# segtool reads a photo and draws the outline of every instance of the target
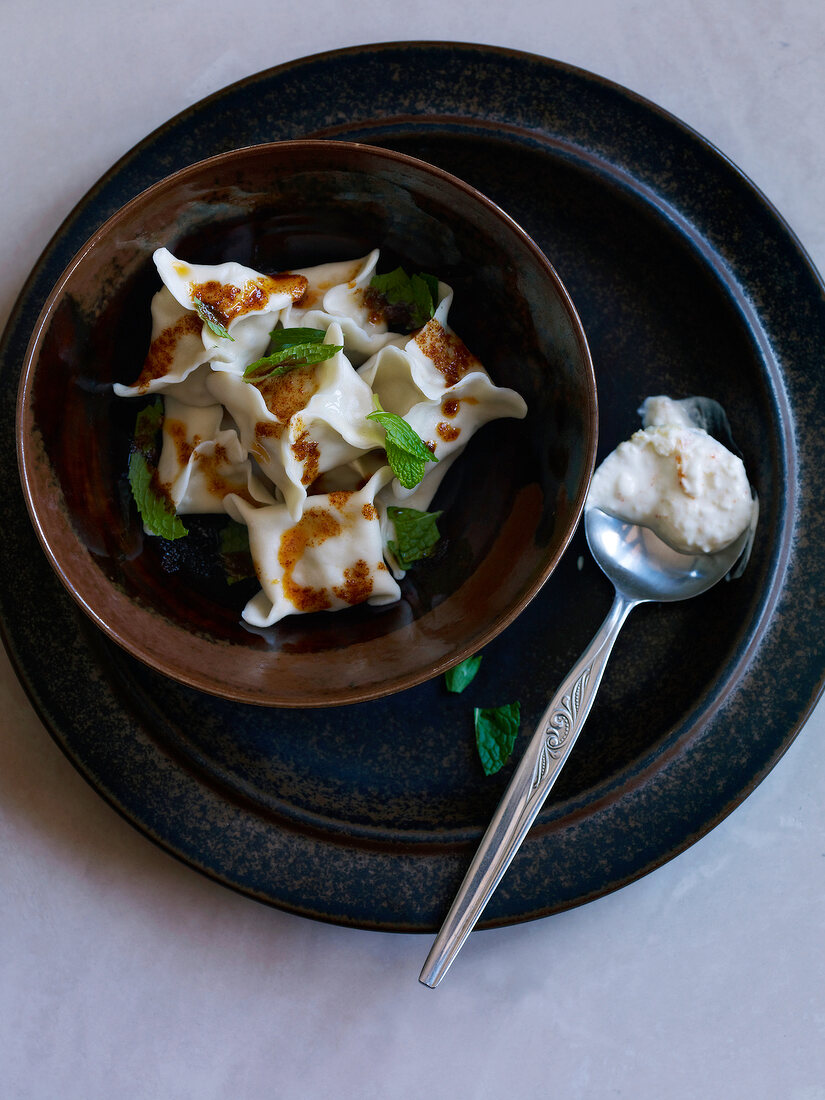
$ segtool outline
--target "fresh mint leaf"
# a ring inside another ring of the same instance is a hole
[[[434,315],[438,294],[438,279],[434,276],[420,273],[409,276],[401,266],[384,275],[376,275],[371,279],[370,288],[382,298],[386,308],[388,324],[412,330],[422,327]]]
[[[161,490],[156,471],[158,445],[157,438],[163,423],[163,403],[159,397],[154,402],[144,407],[137,415],[128,467],[128,478],[133,498],[145,526],[151,533],[167,539],[173,540],[188,534],[187,530],[175,512],[172,501]]]
[[[244,371],[244,379],[249,382],[257,382],[282,375],[299,366],[311,365],[327,360],[343,350],[343,345],[331,345],[323,343],[323,330],[285,329],[273,332],[273,342],[280,345],[270,354],[250,364]],[[299,338],[279,335],[283,333],[316,333],[320,331],[321,340],[310,338],[297,343]]]
[[[154,461],[157,454],[157,435],[162,426],[164,416],[163,403],[159,397],[154,402],[143,408],[137,415],[133,439],[133,447],[144,454],[149,461]]]
[[[220,532],[221,552],[228,554],[249,551],[250,547],[248,526],[244,524],[230,519]]]
[[[439,285],[439,281],[437,277],[432,275],[421,272],[418,277],[427,285],[429,291],[432,304],[432,311],[430,317],[434,314],[438,299]]]
[[[462,693],[475,677],[479,669],[482,658],[481,653],[468,658],[456,665],[445,673],[445,685],[448,691],[455,693]]]
[[[220,533],[220,552],[228,586],[255,577],[255,570],[250,548],[248,529],[246,525],[230,520]]]
[[[388,506],[387,514],[395,529],[396,539],[388,541],[388,547],[395,557],[400,567],[405,570],[418,561],[429,556],[432,552],[440,537],[436,522],[443,512],[429,512],[408,508]]]
[[[375,410],[366,417],[375,420],[385,428],[387,439],[412,455],[426,461],[438,461],[434,455],[410,425],[401,417],[396,414],[387,412],[381,407],[379,399],[374,396]]]
[[[144,453],[140,450],[135,450],[130,454],[128,473],[131,490],[139,513],[147,529],[153,534],[168,540],[175,540],[189,533],[175,512],[171,500],[158,490],[156,472],[150,465]]]
[[[475,729],[477,749],[485,774],[489,776],[499,771],[509,759],[513,750],[520,723],[520,704],[516,702],[493,708],[475,708]]]
[[[234,342],[234,338],[229,333],[226,327],[217,320],[212,314],[207,305],[198,298],[194,296],[193,301],[195,311],[205,325],[218,337]]]
[[[325,331],[321,329],[295,327],[293,328],[275,328],[270,335],[270,351],[279,351],[284,348],[304,344],[323,344],[325,336]]]
[[[425,278],[418,274],[414,274],[410,280],[410,284],[412,292],[414,307],[411,311],[413,324],[417,328],[427,323],[434,313],[435,309],[435,301],[430,286]]]
[[[416,457],[387,439],[385,445],[388,463],[400,484],[406,488],[411,489],[420,483],[426,472],[426,461]]]
[[[378,396],[374,397],[376,409],[373,413],[367,415],[367,419],[374,419],[386,430],[385,446],[388,462],[398,480],[403,487],[410,489],[415,487],[423,478],[427,462],[439,461],[409,424],[398,415],[386,412],[382,408]]]

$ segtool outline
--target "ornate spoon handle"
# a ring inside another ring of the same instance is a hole
[[[593,640],[566,678],[544,713],[490,823],[424,965],[419,980],[430,988],[437,985],[455,958],[517,852],[563,766],[587,718],[616,638],[629,612],[640,602],[617,593],[609,613]]]

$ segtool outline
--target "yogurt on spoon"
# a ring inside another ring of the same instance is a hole
[[[757,506],[742,460],[699,425],[706,422],[702,399],[690,398],[677,402],[665,396],[647,397],[640,410],[644,427],[616,448],[595,471],[587,500],[587,507],[596,507],[624,521],[649,527],[674,549],[687,553],[713,553],[733,543],[755,520]]]

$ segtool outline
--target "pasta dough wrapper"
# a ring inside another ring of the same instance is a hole
[[[385,318],[375,315],[365,302],[364,292],[369,287],[379,256],[379,249],[374,249],[366,256],[356,260],[325,264],[295,270],[295,274],[303,275],[309,283],[304,296],[283,310],[280,319],[284,327],[305,327],[326,329],[333,323],[339,324],[342,332],[345,351],[358,363],[390,343],[406,343],[407,336],[389,331]]]
[[[220,406],[196,407],[188,406],[167,394],[162,433],[162,447],[158,467],[158,478],[167,489],[178,514],[211,514],[224,512],[224,498],[229,494],[238,495],[252,504],[275,504],[275,498],[253,471],[252,464],[235,430],[220,428],[224,412]]]
[[[227,330],[228,336],[223,338],[203,323],[201,334],[205,354],[201,357],[211,362],[215,370],[227,370],[238,373],[264,354],[281,310],[304,292],[307,280],[293,272],[269,276],[233,261],[215,265],[190,264],[177,258],[164,247],[154,252],[154,260],[161,279],[177,302],[196,316],[198,306]]]
[[[150,346],[138,379],[131,385],[115,383],[113,389],[118,396],[128,397],[154,393],[166,393],[173,387],[181,386],[208,358],[202,337],[202,322],[193,312],[180,304],[165,286],[152,297],[151,307],[152,325]]]
[[[475,431],[489,421],[504,417],[523,418],[527,411],[526,403],[516,391],[495,385],[481,363],[445,324],[451,298],[447,297],[441,302],[434,318],[402,347],[388,346],[382,349],[359,369],[359,374],[377,395],[384,409],[404,418],[439,460],[436,464],[428,464],[422,481],[414,489],[405,489],[396,479],[382,495],[382,501],[426,510],[450,465],[466,446]]]
[[[257,509],[237,497],[226,497],[226,509],[232,518],[248,525],[250,548],[262,589],[246,605],[242,616],[251,625],[262,627],[273,625],[286,615],[337,610],[362,602],[385,604],[400,600],[400,589],[383,559],[381,526],[373,497],[392,475],[388,467],[383,468],[358,492],[343,491],[312,497],[296,523],[283,503]]]
[[[213,373],[208,384],[214,398],[224,405],[237,425],[243,445],[259,462],[262,471],[282,493],[292,518],[298,519],[307,496],[307,488],[321,474],[347,464],[360,455],[383,444],[383,430],[367,417],[374,409],[371,390],[356,372],[342,351],[311,367],[298,367],[280,377],[256,386],[226,373]],[[341,327],[331,323],[325,338],[326,345],[341,346]]]

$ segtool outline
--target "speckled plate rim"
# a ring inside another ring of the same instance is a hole
[[[516,73],[583,85],[594,96],[669,130],[675,141],[712,159],[735,195],[743,193],[758,204],[787,265],[801,336],[795,347],[786,329],[777,360],[786,366],[795,352],[799,358],[774,381],[787,398],[790,483],[784,510],[789,520],[775,564],[775,583],[760,606],[759,621],[746,650],[738,655],[731,688],[689,743],[675,737],[669,759],[647,763],[659,773],[644,789],[648,805],[664,806],[681,771],[702,762],[703,747],[728,716],[726,705],[735,694],[742,705],[758,697],[762,707],[758,728],[736,729],[737,743],[754,746],[746,766],[721,785],[712,813],[692,823],[682,822],[678,806],[658,837],[645,836],[632,863],[613,866],[594,887],[561,904],[530,904],[516,896],[490,915],[487,925],[513,923],[588,901],[640,877],[695,842],[743,800],[776,763],[797,734],[822,691],[825,664],[825,605],[815,592],[823,577],[824,521],[819,508],[825,483],[816,452],[825,422],[825,396],[810,348],[825,348],[825,296],[821,280],[790,229],[766,199],[720,152],[668,113],[620,86],[562,63],[501,48],[457,43],[390,43],[350,48],[298,60],[243,80],[181,113],[130,151],[98,182],[63,223],[31,274],[12,313],[2,345],[0,381],[19,365],[20,350],[54,281],[83,240],[132,194],[175,168],[175,137],[195,125],[202,113],[225,103],[227,97],[279,77],[299,76],[314,67],[349,66],[373,59],[400,68],[414,56],[486,66],[488,74],[502,81]],[[223,865],[203,845],[209,830],[185,838],[131,785],[103,784],[72,742],[73,711],[61,694],[65,679],[58,673],[50,679],[32,658],[21,609],[36,590],[36,578],[25,575],[11,598],[4,590],[0,602],[4,640],[22,683],[52,736],[78,769],[121,814],[168,851],[217,880],[271,904],[320,919],[388,930],[429,931],[415,913],[387,923],[380,914],[319,905],[285,881],[276,896],[223,852]],[[445,127],[500,127],[520,138],[570,150],[598,171],[626,172],[634,190],[667,214],[701,220],[701,208],[678,212],[650,175],[630,163],[611,162],[601,149],[576,144],[585,122],[573,117],[568,133],[545,129],[523,104],[511,113],[489,115],[476,103],[446,105],[438,113]],[[372,860],[390,861],[397,877],[414,873],[418,885],[439,879],[429,861],[451,860],[458,874],[475,836],[459,852],[394,851],[392,844],[359,847],[356,836],[337,840],[339,851],[369,872]],[[148,785],[176,763],[161,758],[122,709],[122,700],[100,684],[92,693],[103,721],[122,721],[124,738],[131,738]],[[627,810],[619,799],[610,806],[565,806],[568,832],[585,834],[614,826]],[[339,122],[311,127],[300,114],[281,123],[285,131],[262,138],[358,134],[357,140],[368,140],[369,125],[351,128],[343,111]],[[540,854],[557,840],[562,823],[551,813],[528,839],[521,853],[523,863],[541,863]],[[767,348],[775,350],[779,308],[750,302]],[[191,774],[187,779],[206,812],[241,812]],[[285,840],[278,822],[251,820],[258,842],[271,846],[273,858]],[[59,606],[54,623],[88,649],[75,609]],[[0,501],[3,519],[20,525],[21,496],[7,490]],[[401,100],[393,117],[402,126],[435,116],[418,116]],[[626,775],[615,780],[627,790],[643,781],[644,766],[628,786]],[[784,668],[782,691],[775,690],[775,662]],[[9,424],[8,386],[2,394],[4,423]],[[6,562],[20,547],[14,541],[1,550]],[[376,129],[391,127],[391,119],[376,119]],[[7,438],[0,443],[9,470]],[[717,255],[721,268],[732,259]]]

